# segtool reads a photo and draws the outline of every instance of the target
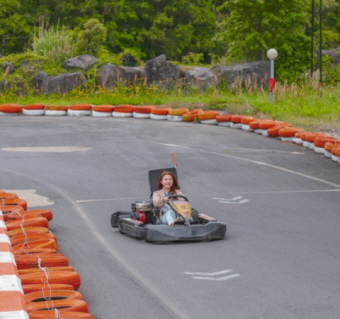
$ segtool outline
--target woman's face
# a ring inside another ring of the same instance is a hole
[[[165,175],[164,175],[161,181],[161,185],[162,184],[164,188],[170,189],[172,187],[173,183],[173,177],[171,175],[167,174]]]

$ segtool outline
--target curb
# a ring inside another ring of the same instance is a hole
[[[16,264],[6,226],[4,220],[2,211],[0,211],[0,319],[29,319],[25,300],[20,278],[19,278]]]

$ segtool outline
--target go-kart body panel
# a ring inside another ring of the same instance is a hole
[[[220,222],[213,218],[202,213],[201,223],[192,224],[187,226],[185,225],[177,225],[173,226],[167,225],[163,225],[145,224],[137,220],[127,217],[123,215],[118,217],[118,227],[120,232],[139,239],[144,239],[149,242],[167,242],[190,241],[198,241],[222,239],[225,237],[226,230],[227,228],[225,223]]]

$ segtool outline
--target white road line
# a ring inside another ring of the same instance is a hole
[[[226,269],[228,270],[224,270],[216,272],[209,273],[207,272],[185,272],[183,273],[189,275],[206,276],[216,276],[232,272],[232,269]]]
[[[203,280],[207,280],[222,281],[238,277],[240,277],[240,275],[238,274],[234,274],[230,275],[222,277],[214,278],[216,277],[191,277],[194,279]]]

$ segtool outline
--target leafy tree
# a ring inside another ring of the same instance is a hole
[[[255,0],[251,1],[245,0],[228,0],[219,8],[228,12],[225,18],[220,24],[220,31],[215,37],[215,39],[225,41],[228,47],[226,54],[231,59],[237,61],[244,61],[263,60],[267,59],[266,54],[267,50],[272,47],[276,48],[279,53],[276,70],[278,78],[285,79],[291,79],[295,78],[305,70],[309,63],[310,40],[305,33],[305,27],[309,22],[309,16],[306,10],[310,2],[309,0]]]
[[[106,39],[107,31],[103,24],[96,19],[89,19],[84,25],[84,30],[80,31],[75,45],[75,54],[86,54],[97,55],[103,47],[105,43]]]
[[[16,0],[0,0],[0,36],[1,40],[0,47],[0,54],[7,54],[13,52],[13,53],[22,51],[29,38],[30,28],[26,19],[25,19],[20,1]]]

